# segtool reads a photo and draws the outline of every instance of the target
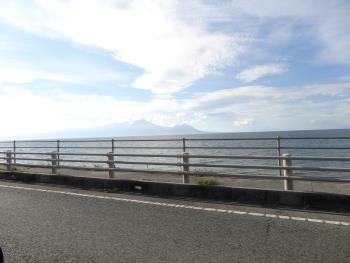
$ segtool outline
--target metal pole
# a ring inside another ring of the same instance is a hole
[[[185,152],[183,152],[183,166],[182,164],[183,170],[183,184],[188,184],[190,182],[189,177],[189,173],[188,175],[189,169],[189,154]]]
[[[13,149],[14,157],[13,162],[16,163],[16,142],[14,139],[13,144]]]
[[[60,159],[59,161],[60,157],[59,155],[60,149],[60,142],[58,139],[56,142],[57,159],[57,164],[59,167],[60,163]]]
[[[57,174],[58,166],[58,153],[54,151],[54,152],[51,153],[51,160],[52,170],[52,174]]]
[[[112,146],[112,153],[116,152],[115,151],[115,143],[114,139],[111,140]]]
[[[289,169],[284,169],[283,172],[283,176],[286,177],[286,180],[284,180],[284,190],[288,191],[293,190],[293,180],[287,178],[293,175],[293,171]],[[283,154],[282,156],[284,157],[282,163],[284,168],[285,167],[291,167],[292,165],[292,160],[288,157],[292,157],[291,156],[290,154]]]
[[[109,171],[109,178],[114,178],[114,170],[111,170],[115,168],[114,163],[114,154],[115,153],[111,152],[107,154],[108,161],[107,162],[110,170]]]
[[[12,171],[12,153],[11,151],[7,151],[6,154],[6,170],[8,171]]]
[[[182,143],[183,153],[187,152],[186,151],[186,139],[184,138],[182,139]]]
[[[280,146],[281,148],[280,141],[280,136],[277,136],[277,144],[278,156],[281,157],[281,150]],[[282,166],[282,162],[280,158],[278,161],[278,165],[281,167]],[[279,169],[279,175],[282,176],[282,171],[283,170]]]

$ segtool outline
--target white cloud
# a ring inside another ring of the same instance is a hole
[[[65,75],[52,73],[44,71],[34,70],[17,69],[11,68],[0,68],[0,83],[9,83],[24,84],[33,82],[36,80],[47,80],[57,82],[79,83],[81,82],[76,79],[76,77]]]
[[[180,3],[175,1],[153,1],[149,0],[119,1],[75,0],[69,1],[47,0],[38,0],[30,3],[24,1],[13,3],[6,2],[1,3],[0,15],[4,20],[27,30],[52,37],[62,37],[70,39],[75,42],[108,50],[118,60],[140,67],[145,72],[132,84],[134,88],[148,89],[155,93],[170,93],[182,90],[209,73],[233,63],[241,49],[240,40],[233,36],[218,32],[208,31],[206,23],[188,19],[181,12],[187,12]],[[196,15],[201,18],[200,7]]]
[[[254,19],[255,27],[258,27],[267,22],[275,22],[279,19],[283,19],[283,25],[290,23],[297,26],[298,30],[297,34],[303,33],[299,37],[307,38],[312,42],[316,42],[319,47],[316,51],[321,59],[325,62],[332,63],[339,63],[350,64],[350,49],[346,47],[350,46],[350,21],[349,17],[350,9],[350,5],[349,1],[335,0],[332,1],[324,0],[315,1],[311,0],[286,0],[282,1],[276,0],[267,0],[263,1],[257,0],[236,0],[232,2],[233,9],[238,10],[248,15],[248,19],[252,17],[258,18],[259,23]],[[301,30],[300,25],[306,26],[307,30]],[[274,34],[274,29],[271,33]]]
[[[281,87],[249,86],[220,90],[205,94],[196,94],[192,97],[181,102],[185,111],[197,111],[201,112],[207,116],[207,120],[196,122],[197,128],[201,128],[209,131],[245,131],[270,130],[283,130],[333,128],[350,128],[350,122],[348,116],[350,112],[350,83],[339,83],[337,84],[321,84],[308,86],[294,87]],[[323,96],[326,99],[319,99]]]
[[[101,126],[111,123],[117,123],[134,121],[143,118],[150,118],[160,113],[168,115],[168,119],[178,112],[179,106],[176,101],[164,100],[155,100],[144,102],[114,98],[109,96],[103,96],[94,94],[88,95],[83,95],[57,90],[47,91],[44,95],[27,89],[2,86],[0,89],[0,112],[7,113],[2,115],[2,122],[6,124],[0,130],[0,137],[14,137],[22,135],[43,134],[50,132],[62,130],[67,130],[75,128],[85,128]]]
[[[50,132],[75,128],[85,128],[101,126],[112,123],[131,122],[142,118],[161,125],[170,126],[186,123],[190,124],[199,129],[216,132],[221,131],[285,130],[296,129],[341,128],[350,127],[349,115],[350,111],[350,82],[341,84],[327,84],[308,86],[298,88],[250,86],[227,89],[201,94],[195,94],[189,99],[159,98],[147,101],[129,100],[93,94],[89,95],[82,95],[57,90],[49,91],[43,94],[21,88],[5,87],[0,87],[0,112],[7,113],[2,115],[2,123],[6,124],[0,130],[0,137],[16,137],[21,135],[42,134]],[[313,98],[319,96],[327,96],[327,100],[318,100]]]
[[[286,66],[282,64],[265,64],[263,65],[259,65],[251,67],[240,72],[236,77],[236,78],[245,82],[252,82],[260,78],[267,76],[282,74],[282,73],[286,72]]]
[[[93,74],[88,74],[88,72],[82,73],[69,74],[63,73],[56,73],[52,71],[37,69],[30,69],[27,65],[26,67],[15,65],[8,65],[9,66],[5,67],[0,65],[0,84],[26,84],[31,83],[35,81],[42,80],[55,82],[62,83],[85,84],[90,84],[105,80],[121,80],[123,77],[116,73],[105,71],[101,71],[95,70]],[[0,64],[6,64],[5,62]]]
[[[234,126],[235,126],[239,128],[249,125],[254,121],[252,118],[241,118],[234,121]]]

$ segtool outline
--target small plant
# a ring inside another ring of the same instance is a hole
[[[217,179],[213,177],[202,176],[197,178],[196,179],[197,184],[202,185],[217,185],[218,183]]]
[[[19,166],[12,166],[12,171],[20,171],[18,172],[22,171],[22,172],[31,169],[29,167]]]
[[[11,167],[12,171],[21,171],[21,168],[17,166],[13,166]]]

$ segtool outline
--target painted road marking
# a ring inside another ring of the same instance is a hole
[[[71,196],[75,196],[100,199],[112,200],[126,202],[152,205],[169,207],[196,210],[202,210],[211,212],[222,213],[229,213],[243,215],[247,215],[259,217],[273,218],[278,219],[300,221],[304,221],[314,223],[322,223],[326,224],[346,226],[350,226],[349,222],[336,221],[311,218],[296,217],[283,215],[267,214],[255,212],[250,212],[235,210],[224,209],[220,209],[205,207],[194,206],[175,204],[169,203],[148,201],[136,199],[132,199],[100,195],[86,194],[64,191],[50,190],[38,188],[25,187],[5,185],[0,185],[0,187],[5,188],[23,190],[29,191],[44,192],[67,195]]]

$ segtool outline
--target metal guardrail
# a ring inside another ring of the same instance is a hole
[[[262,179],[283,180],[285,190],[293,190],[293,180],[332,182],[339,182],[350,183],[350,178],[326,177],[314,176],[310,177],[293,175],[293,171],[308,171],[350,173],[350,168],[344,167],[328,167],[294,166],[291,162],[295,160],[314,161],[326,161],[345,162],[350,161],[350,157],[324,157],[302,156],[291,156],[287,154],[282,154],[281,150],[289,149],[326,150],[350,150],[350,146],[309,146],[283,146],[281,141],[290,140],[349,140],[350,137],[277,137],[267,138],[200,138],[189,139],[185,138],[177,139],[128,139],[70,140],[34,140],[1,142],[0,149],[7,149],[7,151],[0,151],[0,159],[5,161],[0,163],[5,166],[7,171],[12,172],[14,165],[38,168],[49,168],[53,174],[57,174],[59,169],[72,169],[96,171],[108,171],[110,178],[114,178],[114,173],[120,171],[163,173],[182,175],[184,184],[189,182],[189,176],[198,174],[189,169],[195,167],[242,169],[253,169],[278,170],[280,176],[229,173],[207,172],[201,172],[201,174],[222,177],[250,179]],[[252,155],[192,154],[186,152],[191,149],[204,150],[210,150],[219,149],[223,150],[234,149],[276,150],[278,155],[274,156]],[[216,141],[274,141],[276,146],[189,146],[186,142],[191,142],[205,141],[209,142]],[[189,162],[198,159],[249,160],[276,160],[279,165],[258,165],[207,163]],[[116,149],[125,150],[145,149],[158,150],[181,150],[181,154],[169,154],[115,153]],[[175,167],[182,168],[182,170],[174,171],[134,169],[116,167],[116,165],[145,165]],[[127,157],[138,158],[142,157],[153,158],[181,158],[181,162],[143,161],[131,160],[133,161],[114,160],[119,157]],[[147,142],[151,143],[158,142],[178,142],[179,146],[168,145],[162,146],[129,146],[121,145],[122,142]],[[64,165],[68,163],[78,163],[105,164],[107,167],[91,167]],[[107,153],[81,152],[64,152],[65,150],[84,150],[111,150]],[[73,159],[68,156],[84,156],[104,158],[104,160]],[[86,145],[88,146],[74,145],[76,143],[94,143],[96,146]],[[46,149],[46,152],[35,151],[35,149]],[[33,163],[35,162],[47,162],[47,165]],[[37,145],[22,145],[30,143]],[[34,151],[25,151],[29,149],[34,149]],[[40,159],[36,156],[45,156]],[[32,163],[22,163],[26,161]]]

